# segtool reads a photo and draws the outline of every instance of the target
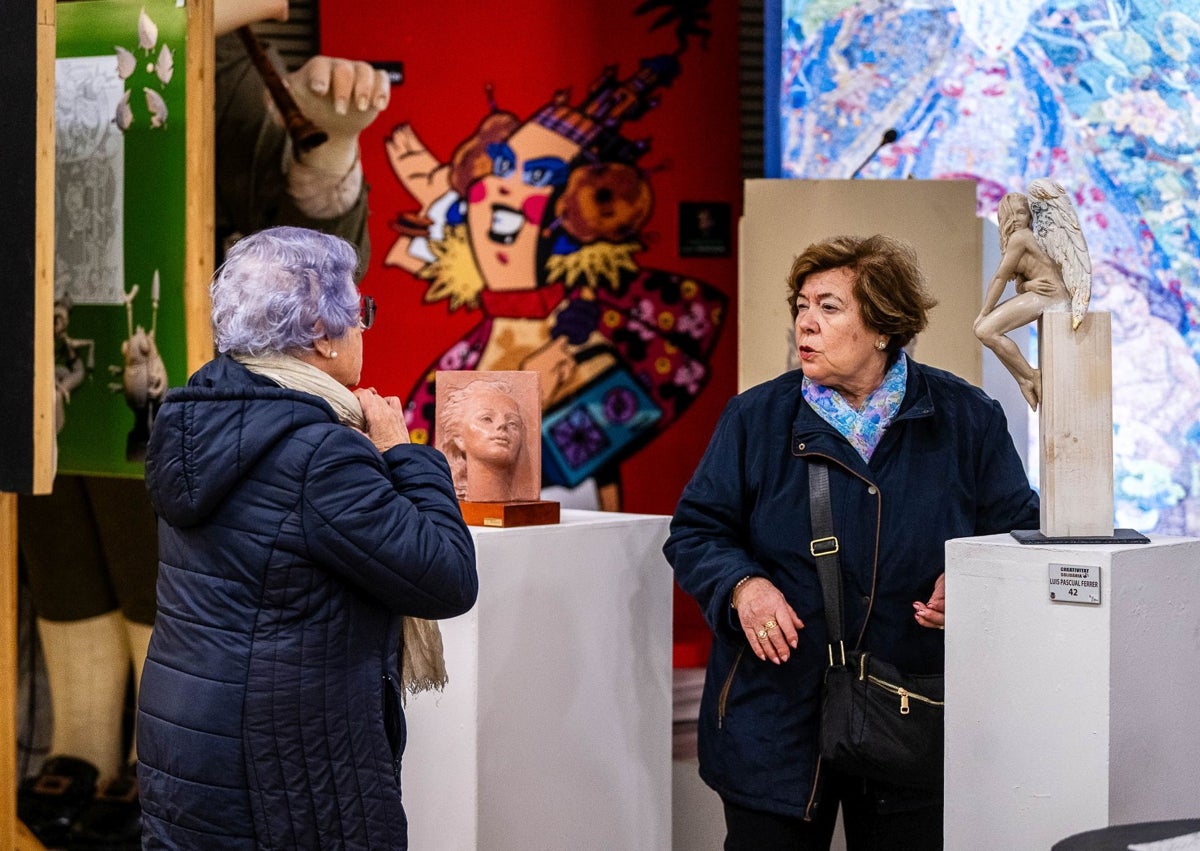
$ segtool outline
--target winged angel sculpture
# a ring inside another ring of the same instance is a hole
[[[1018,347],[1006,334],[1038,318],[1045,312],[1071,312],[1073,330],[1078,329],[1088,309],[1091,290],[1091,265],[1086,243],[1069,196],[1062,186],[1050,179],[1036,179],[1030,183],[1026,194],[1010,193],[1003,197],[998,208],[1000,235],[1001,261],[988,287],[981,311],[974,324],[975,336],[993,351],[1016,380],[1023,395],[1033,410],[1037,410],[1041,400],[1041,371],[1031,365]],[[997,303],[1010,280],[1015,282],[1016,296],[1002,303]]]

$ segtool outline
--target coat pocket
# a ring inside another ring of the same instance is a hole
[[[400,774],[400,763],[405,744],[406,730],[395,680],[389,674],[382,677],[383,704],[382,708],[384,725],[388,746],[391,754],[396,782],[399,784]]]
[[[727,710],[728,698],[746,648],[743,645],[739,650],[722,685],[719,695],[717,709],[717,724],[719,730],[722,727]]]

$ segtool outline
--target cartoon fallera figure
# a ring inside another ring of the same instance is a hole
[[[974,324],[975,334],[982,343],[993,351],[1016,380],[1023,396],[1033,410],[1037,410],[1041,400],[1041,371],[1031,366],[1018,347],[1006,334],[1038,318],[1045,312],[1071,312],[1073,331],[1081,325],[1089,305],[1091,289],[1091,265],[1086,243],[1067,191],[1060,185],[1048,179],[1037,179],[1030,183],[1027,194],[1009,193],[1002,198],[998,210],[1002,259],[987,289],[981,311]],[[1016,296],[1002,303],[997,304],[1009,280],[1015,280]]]
[[[638,267],[639,232],[653,210],[652,190],[638,162],[650,147],[647,140],[630,141],[619,130],[655,106],[657,93],[678,77],[678,54],[643,59],[635,74],[624,80],[609,66],[577,106],[562,91],[526,121],[494,108],[446,163],[438,162],[407,124],[397,127],[385,144],[395,176],[421,206],[420,212],[401,214],[393,225],[399,235],[384,264],[406,270],[428,283],[425,302],[448,299],[450,308],[480,309],[481,321],[429,367],[408,399],[406,414],[413,441],[433,443],[436,371],[443,370],[531,370],[541,374],[543,482],[571,487],[595,478],[601,508],[619,508],[618,464],[673,422],[697,395],[709,377],[708,359],[720,330],[727,299],[718,289],[689,277]]]

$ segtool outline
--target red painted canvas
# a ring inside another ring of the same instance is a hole
[[[736,386],[736,250],[701,250],[679,210],[732,210],[724,225],[732,230],[740,210],[736,3],[520,0],[501,5],[452,0],[416,3],[346,0],[321,21],[323,53],[404,65],[404,78],[387,111],[363,136],[363,162],[370,193],[372,258],[362,287],[380,303],[380,321],[369,339],[364,382],[405,399],[413,439],[436,441],[434,374],[438,369],[532,370],[541,373],[543,483],[606,508],[669,514],[704,448],[720,411]],[[704,246],[730,245],[734,234],[705,234]]]

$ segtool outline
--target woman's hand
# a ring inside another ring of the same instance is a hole
[[[410,440],[403,412],[403,404],[397,396],[382,397],[372,388],[360,388],[353,391],[361,404],[366,422],[365,433],[382,453],[397,445],[410,443]]]
[[[390,81],[385,71],[378,70],[365,61],[319,55],[310,58],[298,69],[287,74],[285,80],[295,99],[306,117],[332,137],[343,136],[357,140],[358,134],[374,120],[378,113],[386,109],[390,99]]]
[[[798,641],[798,630],[804,628],[804,624],[774,584],[762,577],[752,577],[736,588],[731,602],[737,611],[741,625],[752,650],[760,660],[768,659],[777,664],[788,661],[791,649],[796,648]]]
[[[1025,291],[1034,293],[1047,298],[1053,298],[1061,294],[1066,295],[1068,294],[1065,288],[1065,284],[1042,277],[1038,277],[1028,281],[1025,284]]]
[[[915,616],[919,625],[929,628],[945,629],[945,576],[944,572],[936,579],[933,593],[926,603],[914,602]]]
[[[301,202],[301,210],[311,217],[328,218],[344,213],[357,197],[361,178],[359,159],[359,134],[387,107],[390,96],[390,84],[387,74],[365,62],[316,55],[286,77],[285,81],[301,111],[315,126],[327,134],[327,141],[309,150],[295,152],[296,161],[307,168],[288,170],[288,191]],[[345,206],[333,211],[307,208],[305,202],[314,191],[313,182],[322,190],[318,194],[323,195],[340,186],[349,194]],[[278,118],[274,103],[268,99],[268,111]]]

